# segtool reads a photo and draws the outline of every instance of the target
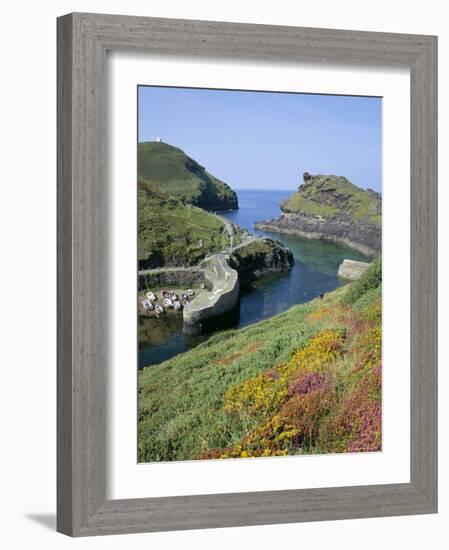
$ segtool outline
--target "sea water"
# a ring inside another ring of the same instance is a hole
[[[296,263],[289,272],[269,279],[242,293],[237,310],[217,322],[214,329],[219,330],[231,327],[243,327],[282,312],[296,304],[303,303],[317,297],[321,292],[325,293],[333,290],[345,283],[337,275],[338,268],[343,259],[368,261],[363,255],[337,244],[318,240],[307,240],[295,236],[255,230],[254,223],[273,219],[281,214],[279,205],[293,192],[286,190],[238,190],[239,210],[220,213],[225,217],[254,234],[271,238],[280,241],[292,251]],[[211,333],[197,337],[187,336],[182,333],[182,315],[159,318],[139,318],[139,368],[164,361],[197,345],[209,337]]]

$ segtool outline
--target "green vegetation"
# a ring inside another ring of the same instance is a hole
[[[228,210],[238,208],[237,195],[228,185],[210,174],[194,160],[189,157],[180,149],[168,144],[160,142],[144,142],[138,144],[138,171],[139,177],[148,182],[156,185],[165,192],[187,204],[192,204],[210,211]]]
[[[337,207],[325,204],[321,204],[312,198],[307,198],[299,193],[295,193],[285,201],[282,203],[281,208],[283,212],[290,213],[300,213],[308,216],[319,217],[317,216],[328,217],[332,217],[340,212]]]
[[[381,449],[381,301],[380,262],[376,261],[366,272],[363,279],[307,303],[295,306],[286,312],[243,329],[218,333],[194,349],[158,365],[145,368],[139,375],[139,415],[138,436],[139,462],[158,461],[336,452],[375,451]]]
[[[382,280],[382,269],[381,256],[374,259],[370,266],[350,287],[344,297],[343,303],[353,305],[364,296],[369,292],[373,292],[380,287]]]
[[[344,177],[316,175],[312,177],[300,186],[297,191],[284,202],[281,207],[285,213],[297,213],[315,217],[332,218],[343,216],[353,222],[364,221],[381,225],[381,197],[373,191],[360,188],[349,181]]]
[[[205,169],[179,149],[161,142],[145,142],[138,145],[138,253],[139,269],[149,269],[161,267],[175,267],[196,265],[207,256],[214,254],[230,246],[235,247],[242,243],[244,232],[234,224],[209,211],[238,208],[237,194],[224,183],[207,173]],[[269,268],[278,267],[284,256],[290,253],[284,249],[280,250],[279,244],[266,239],[249,245],[250,249],[239,251],[246,266],[250,271],[254,257],[262,264],[265,257],[271,256],[273,265],[261,266]]]
[[[244,261],[248,259],[252,261],[257,257],[265,258],[267,254],[273,253],[273,245],[274,241],[268,238],[264,238],[255,240],[240,248],[234,251],[231,257],[231,261]]]
[[[144,269],[165,266],[184,266],[195,265],[207,255],[218,252],[230,244],[230,238],[223,221],[216,215],[191,205],[185,205],[179,200],[166,193],[154,183],[141,179],[138,183],[138,252],[139,268]]]

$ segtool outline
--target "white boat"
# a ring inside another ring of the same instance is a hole
[[[187,295],[190,296],[194,296],[195,294],[194,290],[192,289],[188,289],[187,291]]]
[[[148,300],[143,300],[142,303],[142,305],[145,311],[151,311],[154,309],[154,305]]]
[[[163,305],[167,307],[173,307],[173,301],[169,298],[165,298],[163,301]]]
[[[157,296],[151,291],[146,294],[148,300],[152,301],[156,301],[157,300]]]
[[[182,309],[182,305],[179,301],[175,301],[173,304],[173,306],[174,310],[179,311]]]
[[[162,306],[158,305],[156,305],[155,310],[156,313],[159,317],[159,315],[164,313],[165,312]]]

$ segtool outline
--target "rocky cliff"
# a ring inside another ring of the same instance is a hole
[[[236,193],[225,183],[207,172],[206,169],[180,149],[166,143],[150,141],[138,143],[138,174],[140,178],[157,186],[166,193],[180,200],[185,204],[190,204],[210,211],[233,210],[238,208],[238,201]]]
[[[376,256],[381,250],[381,195],[370,189],[365,190],[355,185],[342,176],[311,175],[306,173],[304,177],[304,183],[298,187],[298,191],[289,197],[281,206],[282,214],[278,218],[259,222],[254,226],[258,229],[274,232],[295,234],[304,238],[321,239],[340,243],[371,257]]]

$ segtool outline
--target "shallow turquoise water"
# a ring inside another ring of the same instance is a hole
[[[256,231],[253,226],[254,222],[272,219],[280,215],[279,204],[290,195],[292,191],[252,190],[237,190],[239,201],[239,210],[222,214],[242,227],[256,234],[279,240],[292,250],[295,260],[295,265],[291,271],[281,276],[271,279],[258,287],[242,294],[238,309],[224,319],[217,320],[212,328],[218,330],[229,327],[242,327],[285,311],[293,305],[305,302],[316,297],[322,292],[328,292],[344,284],[337,276],[338,267],[344,258],[366,261],[364,256],[342,246],[322,241],[305,240],[293,236]],[[194,337],[185,336],[182,332],[182,317],[169,319],[147,319],[139,322],[139,367],[158,363],[185,351],[207,339],[209,335]]]

